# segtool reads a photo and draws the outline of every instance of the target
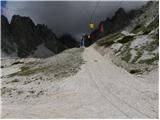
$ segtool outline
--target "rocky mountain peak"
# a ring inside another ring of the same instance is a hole
[[[123,8],[119,8],[115,13],[115,16],[126,15],[126,13],[124,9]]]
[[[103,21],[101,21],[97,29],[92,32],[91,35],[93,36],[94,40],[95,41],[100,38],[107,35],[117,31],[123,28],[129,24],[130,22],[130,18],[128,14],[127,14],[123,8],[119,8],[115,13],[115,14],[111,19],[107,17],[107,19]],[[102,33],[99,31],[101,26],[103,26],[104,30],[104,32]]]
[[[17,15],[13,15],[11,20],[11,24],[18,24],[16,23],[21,24],[23,24],[21,23],[33,26],[35,26],[34,22],[32,21],[30,17],[23,16]]]
[[[12,43],[16,44],[17,54],[20,57],[25,57],[29,56],[34,53],[34,52],[38,47],[38,46],[43,44],[46,48],[50,50],[55,54],[60,52],[68,48],[67,45],[58,39],[51,29],[48,28],[47,25],[43,24],[39,24],[35,25],[31,18],[29,17],[17,15],[13,15],[10,25],[7,19],[4,15],[1,16],[2,32],[2,45],[4,49],[4,50],[2,48],[2,51],[10,51],[13,46]],[[76,47],[74,44],[72,47]]]

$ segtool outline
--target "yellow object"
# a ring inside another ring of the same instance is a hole
[[[92,23],[89,24],[90,29],[94,29],[94,24]]]

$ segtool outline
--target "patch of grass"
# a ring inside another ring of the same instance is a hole
[[[64,51],[60,54],[58,54],[53,58],[49,58],[52,62],[48,63],[50,64],[46,63],[49,61],[46,61],[47,59],[43,61],[38,61],[26,64],[25,65],[21,67],[21,70],[15,73],[9,75],[8,77],[17,76],[27,76],[38,73],[42,73],[46,75],[51,75],[49,74],[55,75],[56,80],[57,79],[65,77],[70,77],[68,76],[75,75],[80,69],[82,64],[84,64],[84,60],[83,59],[82,54],[84,50],[85,49],[74,48],[69,50]],[[27,84],[28,84],[34,80],[28,80],[23,83],[24,85]],[[40,78],[38,79],[40,80],[44,80],[46,79]],[[45,64],[42,64],[43,63]],[[45,66],[42,66],[43,65]]]
[[[130,52],[131,50],[130,46],[131,42],[130,40],[127,44],[126,42],[125,45],[121,50],[120,56],[122,60],[126,61],[127,62],[131,59],[131,55],[132,56]]]
[[[123,36],[124,35],[120,32],[116,32],[116,33],[111,34],[106,37],[103,38],[98,41],[97,40],[97,45],[102,46],[108,47],[109,46],[113,44],[115,40]]]
[[[153,40],[157,40],[158,42],[156,43],[159,43],[159,34],[156,34],[151,36]]]
[[[125,52],[126,53],[122,56],[122,60],[123,60],[127,62],[129,62],[129,60],[130,60],[132,55],[131,55],[130,51],[129,51]]]
[[[159,45],[159,39],[155,38],[154,37],[153,41],[148,44],[147,47],[142,48],[144,49],[151,52],[152,51],[156,49]]]
[[[149,65],[151,65],[154,61],[159,60],[159,54],[157,54],[152,58],[144,60],[140,60],[139,63],[145,63]]]
[[[120,55],[121,55],[122,60],[126,61],[127,62],[131,59],[131,55],[130,51],[131,49],[129,47],[129,42],[127,46],[124,46],[126,47],[122,49],[124,50],[122,50]]]
[[[156,17],[155,20],[154,20],[146,27],[147,28],[143,30],[143,34],[147,34],[151,32],[151,31],[159,26],[159,19],[160,18]]]
[[[136,34],[140,32],[141,31],[142,31],[147,27],[140,25],[138,25],[130,32]]]
[[[124,36],[122,39],[117,41],[118,42],[123,44],[133,40],[134,38],[134,36]]]
[[[135,63],[142,55],[142,50],[140,49],[136,49],[137,53],[137,54],[133,60],[132,59],[131,63]]]
[[[30,69],[29,66],[22,66],[21,69],[21,71],[28,71]]]
[[[22,70],[15,73],[9,75],[9,77],[18,76],[25,76],[36,73],[41,72],[42,72],[46,69],[48,69],[46,67],[36,68],[32,69],[28,66],[22,66],[21,69]]]

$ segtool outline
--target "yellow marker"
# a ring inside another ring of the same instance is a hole
[[[90,29],[94,29],[94,24],[92,23],[89,24]]]

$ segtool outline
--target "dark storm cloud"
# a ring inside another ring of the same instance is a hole
[[[89,32],[88,23],[89,25],[91,15],[97,3],[97,1],[46,1],[18,1],[11,1],[6,4],[4,9],[3,10],[3,14],[6,15],[10,20],[12,15],[17,14],[26,16],[30,16],[34,21],[36,23],[43,23],[48,25],[48,27],[52,29],[56,34],[61,35],[65,33],[69,33],[76,37],[84,33]],[[111,17],[114,13],[119,7],[123,7],[126,11],[133,9],[135,9],[141,7],[147,1],[100,1],[99,5],[95,13],[94,19],[96,24],[95,23],[96,27],[100,21],[104,20],[108,17]]]

